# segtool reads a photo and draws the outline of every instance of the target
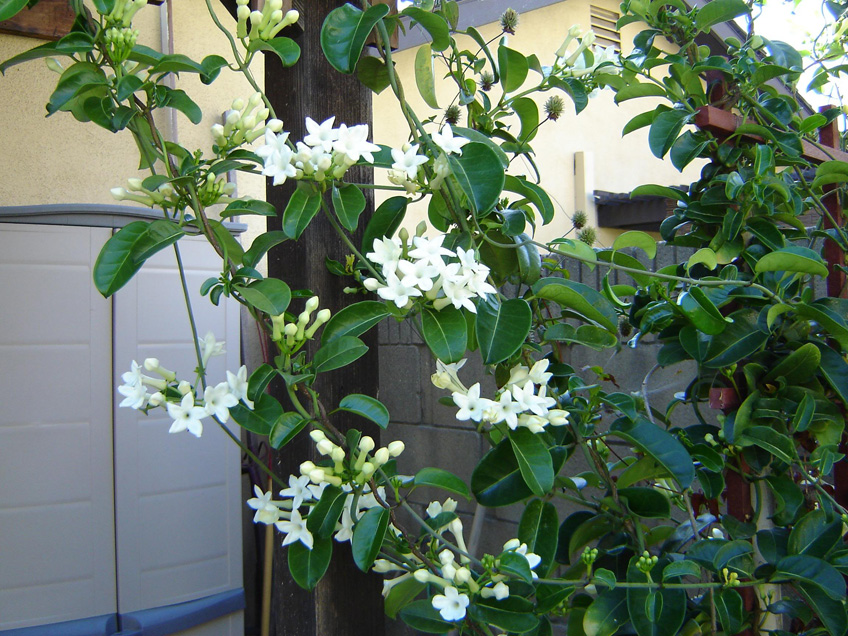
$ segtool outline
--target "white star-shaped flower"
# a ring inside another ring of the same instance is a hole
[[[374,162],[373,152],[379,151],[380,147],[367,141],[369,130],[369,126],[365,124],[349,127],[342,123],[338,129],[338,138],[333,145],[333,150],[345,156],[346,159],[351,165],[359,161],[360,157],[364,159],[370,163]]]
[[[440,132],[433,133],[431,136],[434,142],[447,154],[462,154],[462,147],[470,141],[461,137],[454,137],[450,124],[445,124],[442,128]]]
[[[339,134],[337,129],[332,127],[336,116],[332,116],[320,124],[317,123],[309,117],[306,117],[305,123],[308,134],[303,138],[303,142],[312,147],[321,147],[323,151],[328,153],[332,150],[334,142],[338,139]]]
[[[199,438],[202,433],[202,419],[207,416],[206,409],[194,405],[194,393],[188,392],[183,397],[179,405],[172,402],[167,403],[168,414],[174,421],[168,432],[171,433],[176,433],[188,430],[190,433]]]
[[[404,308],[412,297],[417,297],[422,296],[422,291],[418,288],[405,285],[402,282],[393,272],[387,276],[386,286],[377,289],[377,294],[385,300],[393,301],[398,308]]]
[[[389,272],[394,270],[397,263],[402,257],[402,245],[399,237],[384,237],[377,239],[375,238],[372,245],[373,251],[366,254],[366,257],[375,264],[383,265],[384,273],[388,267]]]
[[[280,491],[279,494],[282,497],[291,497],[293,510],[299,508],[305,498],[311,498],[311,494],[307,487],[310,482],[308,475],[297,477],[294,475],[289,475],[289,488]]]
[[[444,263],[443,256],[452,257],[456,254],[442,245],[445,235],[439,235],[431,239],[417,236],[413,238],[413,244],[414,248],[409,252],[409,257],[418,260],[423,260],[430,264],[440,268],[445,267]]]
[[[209,415],[217,417],[222,423],[226,423],[229,418],[229,408],[236,406],[239,401],[230,391],[229,386],[227,382],[222,382],[213,387],[208,385],[204,392],[204,408]]]
[[[452,586],[447,586],[444,591],[444,595],[435,595],[432,600],[432,606],[439,611],[443,619],[447,621],[459,621],[465,618],[466,614],[466,609],[470,602],[469,597],[465,594],[460,594],[457,588]]]
[[[479,423],[482,419],[485,411],[491,407],[492,401],[486,398],[480,398],[480,392],[481,388],[479,382],[471,386],[466,395],[459,392],[452,393],[453,402],[460,408],[456,415],[456,420],[465,421],[470,419]]]
[[[141,383],[135,384],[127,384],[118,386],[118,391],[126,397],[119,405],[119,407],[129,407],[135,409],[143,408],[146,402],[150,398],[145,386]],[[123,374],[125,379],[130,374]]]
[[[306,547],[311,550],[313,547],[313,538],[306,526],[306,521],[296,509],[291,512],[291,519],[288,521],[279,521],[275,523],[276,528],[281,532],[286,534],[282,544],[284,546],[299,541]]]
[[[433,288],[433,279],[439,275],[439,268],[429,264],[423,260],[412,262],[405,260],[401,260],[397,262],[397,268],[402,275],[401,284],[410,287],[416,287],[422,291],[426,292]]]
[[[279,520],[280,512],[279,508],[272,502],[272,491],[264,493],[258,486],[254,485],[254,492],[256,497],[247,500],[247,505],[256,511],[253,521],[256,523],[262,523],[268,525],[275,523]]]
[[[227,382],[230,392],[236,399],[244,402],[246,406],[252,410],[255,407],[253,401],[249,400],[247,396],[248,385],[247,368],[243,364],[235,375],[227,370]]]
[[[392,149],[391,153],[393,161],[392,168],[397,171],[406,173],[408,179],[413,180],[416,178],[419,166],[427,162],[429,157],[417,154],[419,144],[412,144],[406,151],[399,149]]]

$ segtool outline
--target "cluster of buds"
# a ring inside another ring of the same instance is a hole
[[[272,317],[272,340],[278,343],[280,349],[289,353],[293,353],[302,347],[304,343],[313,338],[318,329],[330,319],[331,313],[329,309],[323,309],[318,311],[313,322],[309,325],[312,314],[319,307],[319,299],[316,295],[307,300],[304,311],[300,313],[296,322],[286,322],[285,313]]]
[[[403,442],[395,441],[374,451],[376,444],[371,436],[363,436],[359,442],[355,459],[351,453],[351,460],[346,467],[347,454],[344,449],[327,438],[323,432],[316,429],[309,434],[319,453],[329,459],[333,464],[317,465],[310,461],[303,462],[300,466],[301,475],[308,477],[310,481],[316,485],[327,483],[337,487],[350,483],[361,486],[370,480],[376,471],[403,452],[405,447]]]
[[[264,104],[261,92],[256,92],[246,101],[238,98],[233,101],[231,108],[224,116],[224,124],[214,124],[211,129],[216,152],[222,155],[228,151],[245,143],[251,143],[269,131],[275,133],[281,131],[284,123],[277,119],[266,120],[271,112]]]
[[[430,377],[435,387],[451,390],[454,403],[459,409],[455,417],[461,421],[487,422],[494,425],[504,421],[511,430],[524,427],[535,433],[541,433],[548,426],[562,426],[568,423],[569,413],[557,407],[557,400],[547,395],[547,384],[553,374],[547,371],[549,362],[546,358],[536,362],[532,368],[519,364],[511,369],[510,378],[494,399],[480,397],[481,387],[478,382],[466,389],[456,374],[465,362],[446,364],[437,360],[437,372]]]
[[[570,77],[579,77],[596,72],[610,74],[617,74],[621,68],[618,54],[613,47],[607,47],[593,46],[596,39],[595,33],[591,30],[581,35],[581,30],[579,26],[575,25],[570,28],[565,39],[555,54],[556,60],[554,67],[554,71],[565,71]],[[573,51],[569,51],[571,44],[577,40],[577,46]]]
[[[587,546],[581,555],[581,560],[586,567],[591,570],[592,566],[597,559],[600,551],[596,548],[590,548]]]
[[[147,5],[147,0],[116,0],[111,12],[105,15],[107,27],[114,27],[123,28],[130,27],[134,16],[140,9]]]
[[[728,588],[738,587],[740,584],[739,577],[736,572],[732,572],[726,567],[722,569],[722,576],[724,580],[724,586]]]
[[[295,10],[290,10],[284,14],[282,10],[283,0],[266,0],[261,11],[250,11],[248,5],[250,0],[237,0],[237,22],[236,33],[238,38],[242,40],[271,40],[284,28],[297,22],[300,14]]]
[[[636,564],[636,568],[650,577],[650,573],[656,565],[659,557],[650,555],[649,551],[644,551],[637,561]]]
[[[234,199],[230,196],[236,192],[236,183],[228,181],[225,175],[216,178],[215,174],[209,172],[204,179],[198,188],[197,193],[200,204],[205,207],[220,203],[229,203]]]
[[[107,49],[107,52],[113,63],[118,64],[126,60],[129,56],[139,36],[139,31],[128,26],[124,27],[113,27],[106,28],[104,35],[104,43]]]
[[[127,188],[120,187],[112,188],[110,192],[117,201],[134,201],[151,208],[156,207],[164,209],[172,208],[177,209],[182,208],[185,202],[170,183],[164,183],[152,190],[145,188],[141,179],[137,178],[129,178],[127,182]]]

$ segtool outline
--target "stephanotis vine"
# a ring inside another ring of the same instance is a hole
[[[343,5],[327,14],[321,36],[327,62],[377,92],[392,89],[410,135],[381,146],[364,123],[306,119],[304,139],[293,139],[250,70],[260,51],[293,65],[301,52],[285,30],[300,17],[273,0],[254,11],[237,0],[234,30],[227,29],[208,0],[209,15],[230,43],[230,60],[212,54],[200,61],[139,46],[133,20],[145,0],[72,0],[78,18],[70,35],[1,63],[0,71],[40,57],[61,77],[46,109],[135,136],[146,178],[131,178],[112,195],[162,212],[161,220],[131,222],[106,243],[95,266],[95,286],[106,297],[118,292],[153,253],[174,246],[198,361],[194,378],[180,378],[154,358],[132,363],[118,390],[123,408],[167,411],[171,430],[200,436],[209,420],[240,445],[233,422],[281,447],[299,435],[309,435],[316,450],[295,475],[279,478],[243,446],[275,484],[258,486],[247,503],[257,523],[275,526],[287,547],[290,574],[302,587],[313,588],[327,570],[334,542],[349,542],[358,568],[383,574],[388,612],[424,633],[549,634],[563,621],[570,635],[847,634],[844,488],[833,477],[841,460],[848,389],[848,302],[839,288],[848,236],[835,215],[836,187],[848,181],[848,160],[813,134],[840,116],[838,108],[807,114],[792,93],[805,61],[790,45],[757,35],[743,0],[715,0],[691,9],[681,3],[625,1],[617,27],[636,26],[634,45],[621,52],[598,46],[594,33],[571,26],[558,50],[527,55],[509,46],[520,16],[508,9],[495,38],[459,25],[457,2],[416,2],[393,16],[386,5]],[[596,234],[581,210],[570,212],[565,236],[545,245],[532,238],[537,226],[554,222],[555,205],[539,180],[532,144],[541,126],[563,121],[568,98],[579,114],[599,90],[612,90],[618,104],[650,96],[656,100],[626,123],[624,135],[646,127],[649,151],[680,169],[701,161],[699,181],[681,189],[645,184],[633,192],[677,202],[659,228],[664,241],[696,250],[687,260],[652,272],[639,256],[656,257],[656,240],[643,232],[625,232],[608,247],[594,247]],[[322,375],[355,362],[368,349],[359,337],[384,319],[410,320],[436,358],[432,381],[460,424],[479,433],[491,447],[471,471],[470,485],[441,466],[403,474],[409,452],[400,440],[384,443],[338,423],[351,414],[387,428],[392,416],[377,398],[355,393],[327,405],[318,391]],[[188,233],[201,233],[222,258],[221,274],[204,282],[200,291],[215,304],[228,297],[246,306],[276,349],[264,365],[208,379],[206,365],[224,346],[211,335],[198,336],[178,243]],[[349,304],[334,315],[296,281],[264,278],[257,267],[266,253],[283,241],[299,239],[320,212],[339,234],[348,252],[326,259],[333,273],[348,277]],[[172,107],[198,125],[203,113],[189,95],[170,81],[175,74],[195,74],[207,85],[225,70],[242,73],[255,92],[233,100],[222,121],[211,127],[211,149],[189,149],[163,136],[153,114]],[[656,364],[633,393],[621,390],[602,367],[575,369],[567,363],[580,346],[612,354],[623,342],[656,342]],[[453,498],[413,506],[424,486],[474,500],[479,509],[522,505],[516,536],[484,553]],[[432,112],[422,117],[411,108],[389,44],[391,32],[413,25],[428,35],[416,53],[416,86]],[[298,181],[285,210],[238,196],[226,175],[233,170],[266,176],[272,186]],[[650,400],[654,370],[688,361],[692,382],[664,408]],[[232,239],[221,221],[236,215],[282,216],[282,231],[267,232],[245,247]],[[723,21],[748,18],[748,37],[727,39],[719,52],[696,43]],[[732,111],[743,125],[725,134],[694,126],[711,107]],[[599,272],[599,290],[569,279],[565,258]],[[349,182],[354,165],[384,170],[389,186]],[[466,383],[458,376],[466,358],[478,355],[491,376]],[[426,204],[427,218],[411,233],[401,223],[412,199]],[[846,50],[845,15],[838,15],[824,55]],[[386,190],[390,195],[366,221],[364,188]],[[815,89],[844,68],[817,59]],[[456,87],[455,98],[442,103],[434,87],[442,76]],[[27,2],[0,2],[0,19],[9,18]],[[830,295],[815,298],[813,281],[827,278]],[[284,387],[285,403],[266,391],[273,382]],[[360,56],[370,33],[377,56]]]

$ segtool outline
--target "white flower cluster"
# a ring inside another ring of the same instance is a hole
[[[256,154],[263,159],[264,164],[263,175],[273,178],[273,185],[283,184],[287,178],[301,179],[306,178],[321,182],[328,178],[341,179],[349,168],[361,159],[371,163],[375,162],[372,152],[380,151],[380,147],[368,141],[369,129],[367,123],[350,127],[342,124],[337,128],[333,127],[335,117],[331,117],[320,124],[307,117],[305,122],[308,133],[295,147],[288,141],[289,133],[270,130],[265,131],[265,143],[257,149]]]
[[[333,466],[319,466],[310,461],[303,462],[300,467],[301,474],[308,477],[316,486],[327,482],[339,488],[345,483],[364,484],[373,476],[375,472],[389,461],[403,453],[405,446],[402,441],[395,441],[374,451],[376,444],[371,436],[363,436],[358,443],[358,455],[354,458],[351,452],[351,464],[345,465],[346,454],[345,449],[329,440],[323,432],[316,429],[311,432],[310,436],[316,444],[316,448],[320,454],[332,460]]]
[[[202,420],[213,415],[223,424],[229,420],[229,409],[242,402],[251,410],[254,406],[247,396],[248,382],[246,366],[242,366],[235,375],[227,370],[227,381],[205,387],[202,400],[198,403],[194,387],[185,380],[178,382],[175,373],[161,366],[157,358],[146,358],[142,366],[133,360],[130,371],[122,374],[123,385],[118,386],[118,390],[125,398],[118,406],[139,409],[164,406],[173,421],[168,433],[188,431],[197,437],[201,436],[203,427]],[[205,338],[201,338],[203,366],[211,357],[224,353],[223,342],[218,342],[210,331]],[[144,370],[157,374],[158,378],[142,374]]]
[[[420,190],[422,184],[418,174],[418,168],[429,161],[428,156],[418,154],[419,144],[412,144],[406,143],[399,149],[391,149],[393,163],[388,175],[388,180],[393,184],[403,186],[408,193],[412,194]],[[445,124],[440,131],[432,134],[431,139],[442,151],[435,161],[434,166],[436,177],[431,183],[431,188],[435,190],[440,186],[441,182],[450,172],[450,167],[446,156],[450,154],[462,155],[462,147],[471,140],[460,137],[454,137],[453,130],[449,124]]]
[[[300,313],[296,322],[287,322],[285,313],[271,317],[272,329],[272,339],[285,351],[292,353],[298,350],[309,340],[313,338],[318,329],[331,319],[331,311],[326,308],[318,311],[312,325],[308,325],[312,314],[319,307],[319,299],[316,295],[307,300],[304,311]]]
[[[523,365],[517,365],[511,369],[510,378],[494,400],[480,397],[481,388],[478,382],[467,389],[458,378],[457,371],[464,365],[465,360],[450,365],[437,360],[437,372],[430,377],[435,387],[451,390],[453,401],[459,409],[455,417],[461,421],[487,422],[493,425],[504,421],[511,430],[526,426],[533,433],[541,433],[547,425],[562,426],[568,423],[568,411],[556,408],[557,400],[547,395],[547,384],[552,375],[547,369],[549,364],[548,359],[541,359],[530,368]]]
[[[254,486],[255,497],[248,500],[247,505],[256,511],[253,519],[254,523],[272,524],[284,535],[283,546],[299,541],[307,548],[312,549],[314,545],[314,539],[307,526],[308,515],[312,508],[320,499],[329,482],[312,483],[309,476],[301,476],[289,475],[289,488],[278,491],[283,500],[273,500],[271,491],[263,492],[258,486]],[[337,523],[334,538],[337,542],[351,541],[355,518],[359,518],[364,511],[380,505],[376,496],[367,485],[359,496],[355,497],[349,484],[344,484],[341,488],[348,493],[341,516]],[[377,494],[381,499],[385,499],[384,487],[378,487]],[[308,509],[301,515],[301,509],[304,505]],[[357,504],[354,515],[354,500]]]
[[[433,301],[434,308],[440,310],[449,305],[459,308],[463,307],[476,314],[473,298],[482,298],[497,291],[487,280],[489,268],[477,261],[473,251],[458,247],[454,252],[442,246],[444,234],[431,239],[421,236],[413,237],[411,246],[397,237],[387,237],[373,240],[373,251],[365,255],[369,260],[381,266],[384,283],[375,278],[364,279],[363,284],[370,291],[374,291],[385,300],[393,302],[400,309],[411,307],[413,298],[420,297]],[[444,257],[459,259],[446,264]]]
[[[422,583],[439,586],[444,593],[434,595],[431,601],[432,606],[437,609],[444,620],[453,622],[464,619],[472,596],[479,594],[482,598],[494,598],[499,601],[509,597],[510,591],[506,582],[509,576],[496,572],[501,560],[490,557],[494,565],[494,574],[476,575],[471,568],[464,541],[462,523],[457,516],[436,530],[440,536],[446,531],[450,532],[460,553],[459,560],[451,549],[441,549],[438,554],[438,565],[433,570],[414,555],[408,555],[406,564],[400,565],[384,559],[379,559],[374,563],[373,570],[379,573],[398,571],[403,572],[400,576],[383,582],[383,595],[387,596],[393,587],[405,580],[412,578]],[[513,552],[521,555],[526,559],[534,579],[539,577],[533,570],[541,563],[541,557],[528,551],[528,546],[517,539],[511,539],[504,546],[504,552]],[[446,512],[456,512],[456,501],[448,499],[443,503],[431,502],[427,509],[428,516],[433,519]]]

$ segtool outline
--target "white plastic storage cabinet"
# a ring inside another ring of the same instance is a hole
[[[134,280],[107,301],[93,287],[92,270],[97,254],[112,232],[110,228],[0,222],[0,509],[0,636],[164,636],[171,633],[198,636],[240,636],[243,632],[240,452],[212,420],[207,420],[200,440],[187,433],[168,435],[170,420],[162,409],[148,415],[116,406],[122,398],[115,388],[132,361],[154,356],[192,382],[196,364],[172,247],[160,252],[145,265]],[[239,367],[239,312],[236,304],[223,303],[217,308],[196,293],[203,280],[220,272],[220,260],[203,240],[184,238],[180,244],[199,331],[226,340],[226,354],[209,361],[209,380],[217,383]]]

